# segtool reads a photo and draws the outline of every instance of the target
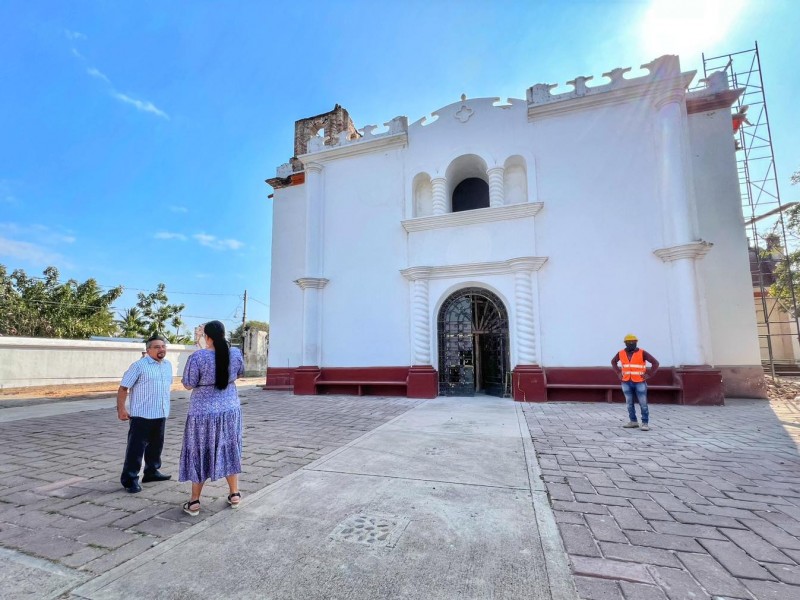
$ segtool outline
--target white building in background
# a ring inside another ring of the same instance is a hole
[[[662,371],[651,383],[651,398],[694,403],[720,403],[725,395],[763,396],[763,382],[735,160],[730,108],[740,91],[729,90],[724,73],[713,74],[699,91],[687,91],[696,73],[681,71],[677,56],[663,56],[644,66],[646,75],[628,78],[620,67],[605,74],[607,80],[589,87],[590,77],[575,77],[567,93],[552,94],[555,85],[539,84],[528,89],[526,99],[464,98],[409,125],[406,117],[395,117],[382,130],[370,125],[358,131],[343,108],[296,122],[295,157],[267,181],[274,189],[269,387],[290,387],[298,394],[348,393],[399,394],[427,398],[442,394],[502,393],[524,401],[621,398],[609,362],[629,331],[639,335],[640,345],[662,361]]]

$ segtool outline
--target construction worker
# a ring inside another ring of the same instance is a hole
[[[637,347],[638,339],[634,334],[627,334],[624,339],[625,347],[612,357],[611,364],[613,369],[621,381],[621,387],[626,400],[629,417],[629,422],[622,427],[627,428],[639,428],[634,403],[634,396],[636,397],[640,406],[641,416],[641,430],[649,431],[649,413],[647,401],[647,385],[646,380],[654,376],[659,367],[659,361],[646,351]],[[650,370],[647,369],[646,362],[651,364]]]

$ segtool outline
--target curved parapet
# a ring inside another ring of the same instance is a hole
[[[578,76],[566,83],[574,88],[566,93],[555,94],[551,92],[558,84],[540,83],[529,88],[526,95],[529,119],[538,116],[561,113],[579,109],[592,105],[624,101],[643,96],[677,91],[684,92],[694,77],[695,71],[681,73],[679,58],[674,55],[665,55],[640,66],[648,71],[644,76],[629,78],[624,77],[631,68],[615,68],[602,75],[609,81],[604,84],[592,86],[587,85],[593,76]]]
[[[524,100],[509,98],[502,104],[500,97],[492,97],[468,99],[462,93],[461,100],[442,107],[431,113],[430,118],[425,116],[412,123],[409,127],[411,130],[430,127],[435,123],[459,123],[464,124],[473,122],[484,114],[492,114],[522,105]]]

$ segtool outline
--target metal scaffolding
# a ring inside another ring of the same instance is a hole
[[[797,296],[792,285],[789,306],[785,305],[771,295],[769,289],[775,280],[774,269],[782,261],[789,273],[789,244],[783,212],[795,203],[784,205],[781,201],[758,46],[756,42],[753,49],[712,57],[703,56],[704,77],[718,71],[726,71],[730,88],[744,90],[732,108],[733,127],[737,151],[737,163],[743,212],[750,249],[750,261],[758,323],[758,332],[763,364],[774,379],[777,371],[787,374],[800,374],[797,362],[800,358],[795,352],[795,342],[798,338]]]

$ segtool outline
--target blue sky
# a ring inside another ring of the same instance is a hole
[[[701,53],[711,56],[750,49],[758,40],[783,202],[800,200],[800,186],[789,186],[789,175],[800,167],[797,108],[800,8],[791,0],[446,1],[442,0],[289,2],[241,1],[107,1],[5,0],[0,11],[0,263],[38,275],[48,264],[58,267],[64,279],[93,277],[104,286],[125,285],[127,292],[116,304],[121,310],[135,303],[137,290],[150,290],[163,281],[172,301],[186,303],[185,320],[190,327],[215,317],[234,327],[241,318],[243,290],[248,289],[248,318],[268,320],[272,190],[264,182],[292,154],[294,121],[344,105],[359,128],[405,114],[412,122],[461,97],[525,97],[526,88],[536,83],[563,83],[579,75],[595,75],[594,85],[613,67],[637,67],[662,54],[680,54],[683,70],[702,69]]]

